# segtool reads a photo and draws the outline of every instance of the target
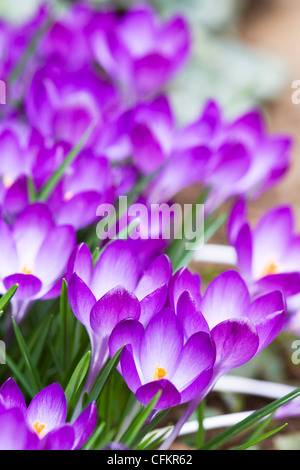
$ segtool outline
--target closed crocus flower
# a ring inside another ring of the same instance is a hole
[[[16,219],[11,228],[4,220],[0,220],[0,268],[1,290],[2,294],[15,284],[19,285],[17,292],[12,301],[12,312],[18,322],[22,320],[32,301],[46,297],[51,298],[56,297],[60,292],[59,280],[66,270],[67,263],[75,245],[75,232],[71,226],[58,226],[54,223],[52,214],[44,203],[35,203],[25,209]]]
[[[211,212],[232,196],[250,197],[257,196],[277,183],[287,170],[290,163],[290,157],[291,139],[281,135],[268,135],[261,114],[257,111],[250,112],[238,118],[232,122],[226,122],[217,103],[208,102],[198,120],[178,130],[174,138],[173,155],[167,167],[152,184],[149,194],[149,200],[154,201],[162,199],[169,199],[189,184],[198,183],[211,188],[205,203],[205,207],[207,214]]]
[[[40,391],[33,399],[27,408],[22,392],[15,381],[10,377],[0,388],[0,421],[2,425],[2,430],[0,438],[0,448],[14,449],[18,447],[25,450],[33,447],[39,450],[73,450],[81,448],[93,432],[97,421],[97,413],[96,404],[93,402],[82,412],[73,424],[66,422],[67,404],[64,392],[58,383],[51,384]],[[15,437],[16,441],[14,443],[12,430],[17,428],[16,420],[19,420],[20,430],[20,436],[18,431]]]
[[[109,341],[110,353],[112,355],[125,345],[121,353],[119,369],[129,387],[135,395],[137,399],[145,405],[161,390],[162,392],[155,409],[163,409],[190,401],[200,394],[208,385],[211,380],[215,358],[215,348],[209,334],[205,332],[193,333],[185,343],[183,328],[174,312],[170,309],[165,309],[152,318],[145,329],[141,323],[135,320],[125,320],[117,325],[112,334]]]
[[[68,291],[69,299],[73,312],[79,321],[84,324],[90,337],[92,348],[92,357],[88,383],[88,387],[93,381],[108,357],[108,339],[115,326],[121,321],[127,318],[140,319],[144,324],[164,306],[167,297],[168,285],[171,275],[171,266],[167,255],[162,255],[153,262],[144,273],[140,273],[137,255],[131,250],[127,242],[123,240],[117,240],[108,245],[101,255],[94,268],[91,254],[86,245],[82,244],[77,247],[70,259],[67,274],[69,281]]]
[[[124,90],[124,94],[127,100],[133,102],[139,98],[144,98],[156,92],[169,81],[185,62],[189,53],[190,45],[190,35],[186,21],[180,16],[174,17],[163,23],[153,9],[146,4],[130,8],[123,16],[113,16],[108,12],[95,18],[90,33],[90,42],[95,58],[114,80],[119,83]]]
[[[259,297],[252,301],[247,287],[240,275],[235,271],[226,271],[217,277],[210,283],[202,297],[194,299],[193,294],[187,282],[186,290],[181,293],[176,304],[176,311],[185,333],[187,339],[199,331],[205,331],[210,333],[216,347],[216,362],[214,366],[214,381],[220,376],[229,371],[246,363],[272,342],[281,330],[284,324],[286,316],[286,304],[283,295],[280,291],[274,291]],[[179,286],[182,291],[183,286]]]
[[[77,72],[71,72],[57,68],[52,63],[37,71],[32,81],[25,100],[26,111],[31,124],[35,127],[46,137],[67,142],[73,146],[77,145],[89,128],[94,125],[93,130],[87,142],[88,147],[95,145],[102,127],[112,119],[116,118],[122,106],[118,93],[112,85],[99,77],[87,67]]]
[[[241,200],[234,205],[229,219],[228,228],[229,241],[234,247],[237,253],[237,265],[240,273],[243,277],[252,293],[256,295],[278,289],[284,293],[291,306],[299,304],[299,300],[294,296],[300,292],[300,237],[295,232],[295,223],[292,209],[288,206],[281,206],[273,208],[265,213],[253,228],[248,221],[245,202]]]

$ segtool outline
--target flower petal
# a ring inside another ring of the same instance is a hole
[[[215,375],[223,374],[246,363],[255,355],[259,345],[259,338],[255,328],[249,320],[245,318],[239,318],[235,319],[233,318],[222,322],[215,326],[212,331],[211,334],[216,346],[216,352]]]
[[[73,445],[73,449],[80,449],[86,442],[92,434],[96,426],[97,422],[97,407],[95,402],[92,402],[79,416],[76,420],[72,426],[75,433],[75,440]]]
[[[88,328],[90,328],[90,314],[92,309],[96,302],[96,299],[93,294],[89,288],[81,278],[75,273],[71,277],[68,286],[68,296],[71,307],[74,314],[78,320],[82,323]]]
[[[119,322],[128,318],[138,319],[140,315],[140,305],[138,300],[135,295],[129,292],[121,286],[113,288],[96,302],[91,311],[90,322],[92,328],[94,332],[102,336],[109,336],[112,332],[112,331]]]
[[[41,390],[32,400],[28,408],[26,415],[27,421],[29,426],[33,426],[35,422],[45,425],[45,432],[47,433],[60,426],[65,424],[67,408],[66,398],[63,390],[58,383],[54,383]]]
[[[158,391],[162,390],[162,394],[155,408],[155,409],[159,410],[169,408],[169,407],[178,405],[181,401],[181,397],[179,392],[176,388],[170,381],[165,379],[157,380],[141,386],[136,392],[136,397],[143,405],[147,405],[154,397],[158,392]]]
[[[0,388],[0,395],[2,404],[8,409],[13,408],[18,408],[21,412],[25,413],[27,408],[25,400],[21,391],[16,382],[12,378],[8,378]]]
[[[136,257],[124,240],[118,240],[108,245],[100,257],[95,267],[91,284],[91,289],[98,300],[101,297],[111,289],[117,286],[122,286],[130,291],[134,291],[136,286],[138,275],[138,266]]]

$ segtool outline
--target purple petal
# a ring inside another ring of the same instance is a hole
[[[227,226],[227,232],[229,241],[231,245],[235,245],[236,238],[238,233],[240,229],[247,221],[247,212],[246,203],[244,199],[239,199],[234,205],[230,213]]]
[[[121,371],[123,377],[127,385],[134,394],[140,386],[141,388],[141,382],[137,368],[137,362],[135,362],[134,358],[130,351],[128,347],[124,347],[121,353],[120,361]]]
[[[109,346],[110,356],[113,357],[120,348],[125,345],[131,345],[134,357],[138,360],[138,355],[141,341],[144,334],[144,327],[139,321],[130,319],[119,322],[114,329],[110,337],[109,342]]]
[[[75,233],[72,227],[68,226],[58,226],[60,227],[55,227],[50,231],[40,249],[37,256],[38,262],[34,273],[42,280],[44,285],[49,285],[58,280],[61,275],[65,272],[67,263],[76,243]]]
[[[34,297],[37,293],[38,294],[42,287],[42,282],[36,277],[30,274],[15,274],[4,278],[3,283],[7,290],[16,284],[20,284],[15,295],[15,298],[21,299]]]
[[[19,215],[14,224],[13,229],[13,235],[21,261],[21,265],[30,267],[34,262],[38,252],[42,244],[46,238],[50,230],[53,226],[52,214],[46,204],[40,203],[36,203],[30,206],[29,206]]]
[[[258,335],[254,326],[248,319],[244,318],[243,319],[239,318],[235,319],[233,318],[222,322],[215,326],[212,331],[211,334],[216,346],[216,355],[217,353],[215,368],[218,374],[223,374],[246,363],[255,355],[259,345],[259,340]]]
[[[91,284],[91,288],[97,299],[98,299],[111,289],[119,285],[130,291],[134,291],[136,286],[138,275],[138,266],[136,257],[126,243],[122,240],[117,240],[110,244],[101,255],[95,267]]]
[[[275,290],[279,290],[283,292],[287,297],[295,295],[300,292],[300,272],[292,272],[290,273],[272,274],[264,277],[255,282],[254,287],[254,293],[265,293],[270,292]]]
[[[252,255],[253,251],[252,244],[252,237],[251,230],[248,224],[244,224],[236,236],[235,247],[237,254],[237,264],[239,268],[239,271],[245,280],[250,282],[252,278]]]
[[[194,334],[201,331],[206,332],[210,332],[208,324],[206,320],[200,311],[197,307],[195,302],[188,291],[184,291],[180,296],[177,305],[177,315],[180,322],[183,328],[186,338],[188,338]]]
[[[13,408],[18,408],[21,412],[25,413],[27,408],[25,400],[22,393],[17,384],[12,378],[8,378],[5,382],[0,389],[0,395],[2,404],[8,409]]]
[[[195,334],[188,339],[182,351],[175,374],[172,378],[172,382],[181,393],[191,385],[199,375],[207,369],[211,369],[214,364],[216,355],[215,354],[215,348],[212,342],[209,334],[201,332]],[[200,384],[198,381],[198,387]],[[207,386],[206,382],[204,386]]]
[[[166,370],[166,379],[171,378],[176,370],[177,364],[183,345],[183,332],[180,324],[174,312],[167,308],[153,317],[146,328],[141,344],[140,351],[140,362],[143,375],[143,382],[149,382],[153,380],[154,373],[157,366]]]
[[[250,302],[250,296],[245,283],[239,274],[235,271],[226,271],[214,279],[207,288],[202,300],[200,308],[211,329],[212,328],[219,323],[230,318],[235,318],[243,316],[248,310]]]
[[[201,280],[199,275],[195,275],[191,273],[188,269],[184,267],[177,271],[171,280],[169,289],[170,293],[170,297],[169,299],[171,308],[172,308],[176,311],[177,307],[177,303],[181,295],[184,291],[188,291],[198,306],[201,300]]]
[[[30,404],[27,411],[26,416],[29,426],[33,426],[37,422],[45,425],[45,434],[60,426],[65,424],[66,419],[67,405],[64,391],[58,383],[54,383],[41,390],[33,399]]]
[[[252,303],[249,310],[248,317],[254,324],[259,337],[259,347],[257,353],[270,344],[279,333],[283,327],[286,317],[286,303],[282,293],[278,291],[275,291],[258,298]]]
[[[138,300],[135,295],[129,292],[121,286],[112,289],[99,299],[92,309],[90,319],[90,323],[93,331],[102,336],[110,335],[112,331],[119,322],[128,318],[139,319],[140,313],[140,305]]]
[[[71,256],[68,262],[67,271],[67,281],[74,272],[88,285],[89,285],[91,279],[93,267],[93,262],[91,253],[88,247],[83,243],[79,244],[73,251]]]
[[[92,309],[96,302],[96,299],[93,294],[89,288],[81,278],[75,273],[71,277],[68,286],[68,296],[71,307],[74,314],[78,320],[82,323],[88,328],[90,328],[90,314]]]
[[[16,249],[13,239],[11,230],[7,224],[2,220],[0,220],[0,237],[1,241],[0,260],[0,276],[3,278],[15,272],[18,272],[21,268]]]
[[[0,450],[37,450],[39,443],[39,439],[34,433],[29,430],[25,421],[24,414],[18,409],[14,408],[14,409],[7,410],[0,413],[0,428],[2,431],[0,434]]]
[[[181,397],[179,392],[176,388],[170,381],[165,379],[157,380],[141,386],[136,392],[136,397],[143,405],[147,405],[161,389],[162,394],[155,408],[155,409],[159,410],[169,408],[169,407],[178,405],[181,401]]]
[[[92,402],[79,416],[76,420],[72,426],[75,433],[75,440],[73,445],[73,449],[80,449],[86,442],[92,434],[96,426],[97,422],[97,407],[95,402]]]
[[[75,433],[73,428],[71,424],[67,424],[57,429],[53,430],[42,439],[41,446],[43,450],[72,450],[74,445]]]

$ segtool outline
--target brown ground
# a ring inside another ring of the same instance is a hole
[[[290,204],[294,207],[298,231],[300,227],[300,193],[299,189],[300,169],[300,106],[292,103],[291,96],[294,91],[291,87],[292,82],[300,78],[300,51],[298,45],[300,45],[300,0],[251,0],[250,3],[255,4],[256,8],[251,8],[246,15],[240,29],[240,34],[242,41],[276,55],[286,62],[290,70],[290,79],[282,93],[275,102],[266,105],[268,124],[270,132],[290,134],[294,139],[293,162],[288,174],[276,188],[266,193],[257,201],[251,203],[249,209],[251,218],[255,220],[269,208],[278,204]]]

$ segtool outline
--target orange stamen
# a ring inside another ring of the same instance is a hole
[[[167,373],[165,369],[159,367],[159,364],[157,364],[155,368],[153,377],[153,381],[161,379],[165,377]]]
[[[35,421],[32,426],[34,430],[39,438],[43,438],[45,436],[45,432],[44,430],[46,426],[44,425],[46,424],[40,424],[39,421]]]

